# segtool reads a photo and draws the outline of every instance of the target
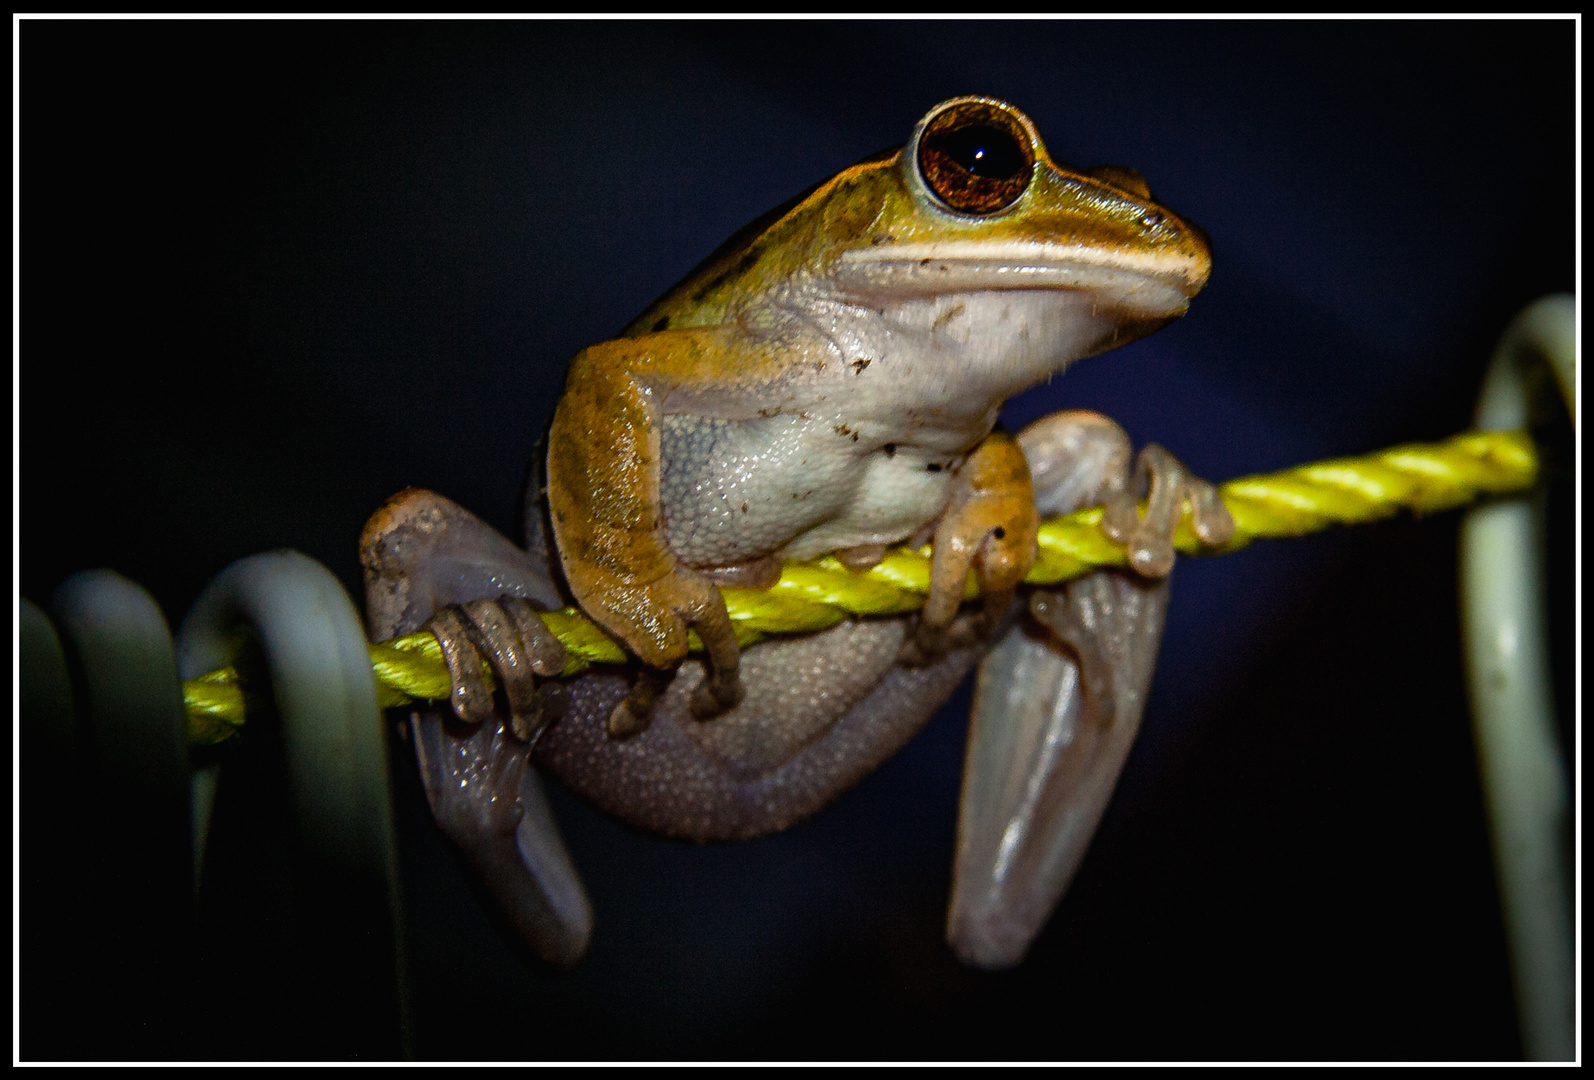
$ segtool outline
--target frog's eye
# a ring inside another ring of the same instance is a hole
[[[1030,181],[1035,154],[1027,131],[1012,113],[995,105],[982,102],[964,102],[952,106],[933,117],[923,131],[918,144],[918,166],[924,182],[937,198],[955,211],[971,214],[991,214],[1008,208],[1020,197]]]

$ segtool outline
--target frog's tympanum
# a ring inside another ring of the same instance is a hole
[[[1180,316],[1210,274],[1205,234],[1154,200],[1142,175],[1121,166],[1078,171],[1053,161],[1028,117],[999,100],[965,97],[935,107],[901,147],[849,167],[743,230],[622,331],[573,358],[527,507],[527,549],[518,549],[460,507],[428,491],[401,492],[373,517],[362,541],[371,635],[377,640],[429,627],[440,640],[454,680],[452,707],[412,713],[409,728],[433,811],[531,947],[555,963],[573,963],[585,948],[593,919],[528,757],[604,810],[653,833],[699,840],[745,839],[780,830],[818,810],[904,745],[978,661],[980,665],[960,813],[949,939],[964,960],[987,968],[1017,964],[1051,912],[1083,854],[1137,729],[1161,634],[1174,526],[1188,502],[1198,535],[1217,543],[1232,526],[1211,491],[1155,445],[1135,459],[1123,430],[1096,413],[1056,413],[1013,435],[996,426],[1002,403],[1080,359],[1138,339]],[[717,586],[772,584],[783,562],[831,554],[861,571],[897,545],[934,542],[930,598],[919,615],[851,620],[822,633],[773,639],[740,651]],[[1128,545],[1133,573],[1103,572],[1048,590],[1019,586],[1035,559],[1037,518],[1106,502],[1106,529]],[[535,612],[574,603],[623,644],[636,663],[556,682],[564,655]],[[688,629],[702,638],[705,659],[688,658]],[[961,605],[971,571],[983,602]],[[484,660],[501,690],[495,696],[480,676]]]

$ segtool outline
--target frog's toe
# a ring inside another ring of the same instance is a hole
[[[922,668],[930,666],[939,661],[949,650],[949,627],[932,625],[920,617],[915,619],[899,650],[898,663],[907,668]]]
[[[1189,495],[1192,512],[1192,529],[1203,543],[1214,546],[1222,545],[1233,538],[1236,528],[1233,517],[1221,498],[1216,487],[1208,482],[1191,476]]]
[[[1191,475],[1183,464],[1161,445],[1149,444],[1140,452],[1133,477],[1127,486],[1110,493],[1105,500],[1102,528],[1111,538],[1125,545],[1129,566],[1144,578],[1162,578],[1171,571],[1174,560],[1173,538],[1186,504],[1190,505],[1193,529],[1204,544],[1221,544],[1233,536],[1234,522],[1212,485]],[[1137,501],[1149,486],[1143,519],[1140,514]]]
[[[898,664],[910,668],[926,668],[941,662],[949,653],[981,643],[988,638],[992,627],[1000,617],[1000,612],[994,613],[989,606],[977,611],[960,611],[948,625],[934,624],[922,617],[916,618],[914,627],[905,637],[898,655]],[[1003,612],[1006,608],[1006,602],[1000,604]],[[1011,600],[1011,593],[1007,593],[1007,600]]]
[[[1170,536],[1164,535],[1148,523],[1133,528],[1120,530],[1113,538],[1125,544],[1128,562],[1131,568],[1142,577],[1155,579],[1165,577],[1171,572],[1175,559],[1175,551]],[[1125,509],[1128,514],[1135,514],[1135,509],[1132,503]]]
[[[718,591],[710,587],[707,595],[695,603],[686,613],[703,643],[708,662],[705,678],[692,695],[690,702],[690,711],[699,720],[712,719],[735,707],[743,698],[744,691],[740,678],[740,650],[723,600]]]
[[[702,643],[709,674],[689,699],[693,715],[703,721],[723,714],[742,700],[743,690],[738,674],[740,651],[722,596],[708,575],[679,567],[675,572],[645,586],[628,585],[611,589],[609,599],[588,609],[598,622],[621,639],[642,662],[640,673],[625,701],[614,709],[606,724],[610,739],[629,739],[648,727],[656,698],[668,685],[688,650],[688,630],[695,631]]]
[[[674,670],[662,671],[643,664],[627,695],[610,713],[606,722],[606,733],[611,740],[624,741],[635,737],[647,729],[651,722],[658,697],[668,686],[673,677]]]
[[[745,692],[736,669],[727,672],[719,668],[712,668],[690,696],[689,708],[694,718],[700,721],[712,720],[733,708],[743,700]]]
[[[635,737],[645,731],[651,722],[651,709],[644,712],[634,707],[628,699],[623,701],[613,709],[606,721],[606,732],[609,738],[616,741],[625,741]]]
[[[1030,596],[1028,612],[1062,644],[1075,660],[1084,694],[1083,704],[1093,720],[1102,727],[1110,726],[1116,717],[1117,708],[1112,676],[1112,664],[1108,659],[1100,637],[1102,630],[1095,609],[1087,603],[1069,603],[1066,589],[1037,590]]]
[[[481,657],[471,639],[470,624],[459,605],[451,605],[437,611],[424,625],[424,629],[432,633],[439,643],[450,678],[450,704],[456,716],[462,721],[473,726],[483,723],[494,716],[492,693],[483,675]]]

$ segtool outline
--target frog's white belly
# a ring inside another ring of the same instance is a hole
[[[661,420],[662,496],[666,532],[671,548],[686,565],[699,568],[736,566],[769,555],[800,560],[851,547],[905,541],[943,512],[952,470],[990,432],[1002,401],[1054,373],[1098,343],[1106,317],[1094,314],[1091,294],[1022,289],[913,297],[872,308],[815,294],[785,298],[806,314],[766,313],[795,358],[785,384],[760,390],[759,405],[774,415],[736,416],[748,393],[729,400],[675,396]]]
[[[666,532],[672,550],[687,565],[703,568],[739,565],[769,555],[801,560],[843,548],[905,540],[940,513],[947,498],[948,482],[963,453],[985,435],[990,424],[978,422],[965,432],[935,431],[930,439],[906,424],[848,420],[814,411],[743,421],[681,415],[665,416],[661,426],[663,464],[661,490]]]

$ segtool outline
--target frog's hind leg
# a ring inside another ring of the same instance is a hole
[[[425,790],[437,824],[463,854],[517,933],[545,960],[568,967],[585,952],[593,921],[590,903],[558,833],[535,770],[528,765],[530,744],[563,707],[563,686],[535,678],[558,673],[564,662],[564,648],[547,632],[534,610],[563,606],[545,566],[453,502],[427,491],[411,490],[394,497],[367,524],[360,548],[366,579],[368,633],[378,641],[429,628],[439,637],[455,688],[452,706],[412,710],[408,723]],[[502,688],[507,708],[497,708],[480,672],[485,659]]]
[[[1019,963],[1048,918],[1078,866],[1101,817],[1138,728],[1163,628],[1168,582],[1105,570],[1056,588],[1032,591],[1027,615],[1001,639],[981,664],[966,756],[948,937],[959,958],[978,967],[1003,968]],[[1108,500],[1129,488],[1130,442],[1118,425],[1094,413],[1057,413],[1038,422],[1017,436],[1031,467],[1040,515],[1049,516]]]

